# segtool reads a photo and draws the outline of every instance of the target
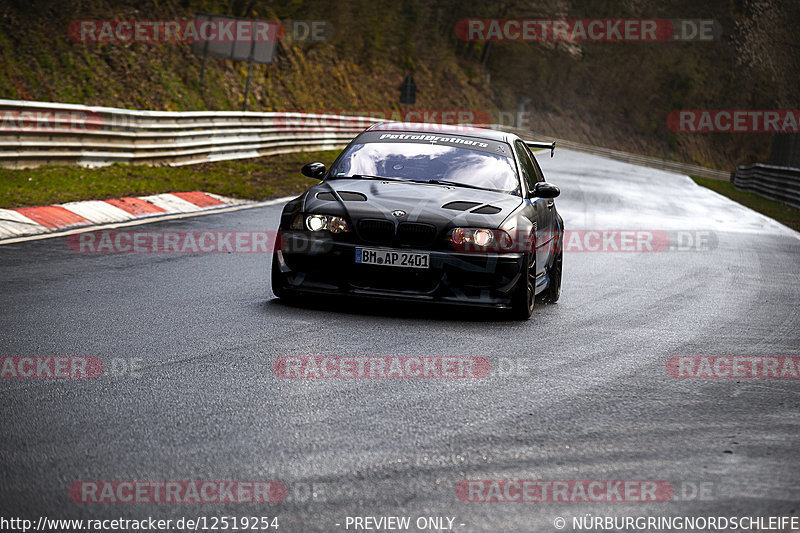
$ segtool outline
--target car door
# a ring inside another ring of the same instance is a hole
[[[551,257],[554,253],[556,222],[556,212],[554,199],[550,198],[548,199],[542,199],[547,209],[544,212],[543,220],[539,222],[539,238],[542,249],[542,265],[549,264]],[[526,145],[525,148],[531,158],[537,182],[544,182],[545,180],[543,173],[534,155]]]
[[[536,260],[536,270],[537,276],[544,272],[546,263],[548,258],[548,251],[546,247],[542,247],[543,242],[540,237],[542,225],[547,225],[547,199],[530,197],[530,191],[532,191],[537,180],[536,169],[527,147],[522,141],[518,140],[514,143],[515,152],[519,161],[525,191],[528,196],[525,201],[529,204],[530,208],[526,212],[530,213],[529,218],[536,228],[535,248]]]

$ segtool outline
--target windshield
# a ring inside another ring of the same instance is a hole
[[[518,178],[511,159],[504,155],[490,153],[459,147],[432,144],[410,143],[368,143],[352,145],[345,151],[329,173],[332,179],[356,175],[364,175],[406,179],[423,182],[438,180],[469,186],[511,193],[518,191]]]

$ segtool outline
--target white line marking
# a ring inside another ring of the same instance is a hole
[[[82,201],[59,204],[62,207],[94,223],[107,223],[129,221],[136,216],[123,210],[104,201]]]
[[[203,208],[181,198],[169,193],[161,194],[138,197],[141,199],[149,202],[163,209],[169,213],[186,213],[195,211]]]
[[[0,239],[7,237],[11,237],[33,233],[47,232],[48,228],[40,224],[16,211],[4,209],[0,209]]]
[[[691,180],[696,186],[703,187],[707,191],[727,201],[732,202],[746,210],[747,210],[763,220],[775,225],[784,232],[797,239],[800,240],[800,233],[774,219],[767,216],[728,197],[711,189],[702,186]]]
[[[248,201],[239,199],[223,196],[213,193],[208,192],[204,192],[206,195],[216,199],[226,204],[232,205],[245,203]]]

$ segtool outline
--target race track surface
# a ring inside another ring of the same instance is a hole
[[[81,254],[70,250],[64,237],[0,246],[0,356],[95,356],[114,371],[93,379],[0,379],[1,515],[29,518],[170,518],[208,516],[278,516],[281,532],[344,531],[347,516],[452,517],[455,531],[556,531],[553,520],[583,516],[743,516],[797,515],[800,511],[800,382],[796,379],[674,379],[666,371],[670,356],[800,356],[800,237],[783,226],[695,184],[687,177],[573,152],[557,151],[555,158],[538,155],[547,178],[563,190],[556,202],[568,230],[637,230],[667,232],[672,248],[654,252],[566,251],[562,298],[556,305],[536,306],[532,320],[523,324],[493,313],[402,305],[324,302],[301,308],[276,301],[269,288],[270,254]],[[286,499],[278,504],[97,504],[73,502],[67,491],[80,480],[278,480],[288,488]],[[284,379],[272,373],[275,358],[288,355],[481,356],[493,364],[488,377],[473,379]],[[665,480],[676,494],[666,502],[583,502],[481,503],[460,501],[455,490],[460,481],[496,479],[585,480]],[[151,224],[142,230],[275,230],[281,205]]]

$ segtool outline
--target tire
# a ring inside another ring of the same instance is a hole
[[[282,281],[278,273],[280,268],[276,257],[274,253],[273,256],[271,274],[271,286],[272,290],[276,297],[281,298],[285,297],[285,291],[283,290],[283,286]]]
[[[520,278],[512,296],[512,306],[511,313],[513,318],[517,320],[529,320],[532,314],[535,303],[535,256],[532,251],[531,253],[526,253],[523,257],[523,266]]]
[[[549,269],[548,276],[550,280],[548,287],[542,294],[541,303],[549,304],[557,302],[559,300],[561,292],[562,271],[563,261],[563,240],[555,257],[552,265]]]
[[[301,306],[306,302],[305,295],[296,292],[286,287],[281,277],[278,273],[281,271],[276,257],[273,257],[271,276],[271,282],[272,290],[276,297],[279,298],[282,303],[292,306]]]

